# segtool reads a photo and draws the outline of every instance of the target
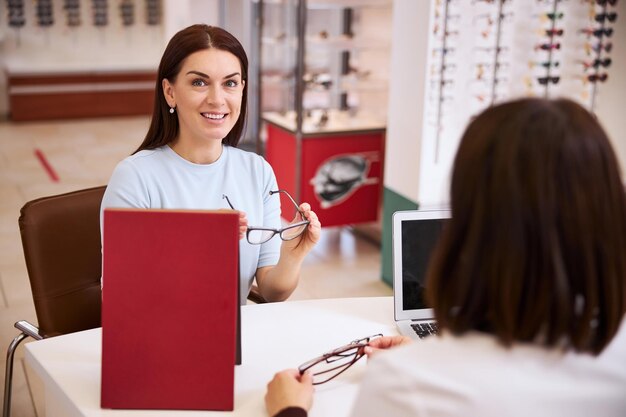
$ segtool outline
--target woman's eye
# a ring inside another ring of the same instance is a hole
[[[192,86],[197,87],[207,86],[204,80],[200,79],[196,79],[192,82]]]
[[[229,87],[233,88],[238,86],[238,82],[237,82],[234,80],[229,80],[224,84],[228,87]]]

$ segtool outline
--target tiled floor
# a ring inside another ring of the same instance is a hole
[[[13,325],[17,320],[24,319],[37,323],[21,247],[18,225],[19,210],[24,203],[35,198],[105,184],[117,162],[136,148],[145,134],[149,120],[145,117],[90,120],[71,122],[49,122],[18,124],[0,121],[0,343],[3,353],[17,332]],[[380,253],[378,247],[369,241],[357,237],[346,228],[323,229],[322,240],[305,260],[300,285],[290,299],[391,295],[391,289],[380,280]],[[43,415],[41,383],[26,368],[23,359],[23,346],[17,350],[14,373],[12,417],[30,417]],[[41,151],[60,179],[55,183],[34,153],[36,148]],[[3,358],[0,367],[3,376],[5,365]],[[3,378],[0,387],[5,388]]]

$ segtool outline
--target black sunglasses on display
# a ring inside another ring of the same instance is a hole
[[[550,83],[552,83],[556,84],[560,81],[560,77],[559,76],[555,76],[553,77],[538,77],[537,80],[541,85],[546,85]]]
[[[596,21],[601,23],[605,21],[608,21],[612,23],[616,21],[617,17],[617,13],[613,12],[609,13],[603,13],[597,14],[594,18]]]
[[[616,4],[618,0],[596,0],[596,3],[599,5],[603,6],[609,4],[612,6],[616,5]]]

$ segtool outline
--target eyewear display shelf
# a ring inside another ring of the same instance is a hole
[[[424,112],[423,147],[429,166],[451,166],[460,137],[468,122],[485,109],[494,104],[522,97],[570,98],[593,112],[610,105],[610,83],[617,73],[612,74],[613,67],[619,66],[621,57],[614,53],[622,41],[620,33],[623,18],[618,11],[619,0],[475,0],[468,2],[457,0],[432,0],[429,33],[429,52],[423,61],[427,68],[426,95],[423,105]],[[444,201],[447,188],[442,186],[440,200]]]
[[[267,129],[266,158],[273,168],[280,187],[291,192],[297,200],[310,203],[311,207],[318,215],[325,227],[372,222],[377,220],[381,201],[385,135],[385,123],[368,117],[351,116],[347,112],[331,111],[327,123],[322,127],[317,127],[314,117],[303,119],[301,132],[298,138],[294,113],[283,114],[272,112],[263,113]],[[285,210],[292,204],[281,194],[282,215],[287,220],[292,220],[295,212]]]
[[[280,187],[289,191],[297,201],[309,202],[322,220],[323,226],[340,226],[376,222],[379,216],[382,188],[382,165],[386,126],[387,91],[392,5],[390,0],[259,0],[259,78],[260,125],[265,124],[265,156],[274,169]],[[284,219],[293,220],[293,212],[283,212]],[[291,204],[282,196],[283,209]]]

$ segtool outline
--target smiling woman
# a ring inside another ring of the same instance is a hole
[[[236,148],[244,130],[246,114],[248,61],[244,50],[239,41],[223,29],[204,25],[193,25],[175,34],[168,44],[160,62],[155,89],[155,103],[150,127],[143,142],[133,154],[119,163],[112,175],[103,199],[101,210],[110,207],[123,207],[169,209],[229,209],[222,196],[227,194],[240,214],[240,236],[245,236],[248,223],[270,229],[280,229],[280,200],[270,196],[270,190],[279,189],[273,170],[261,156]],[[321,225],[307,203],[299,205],[300,213],[296,221],[309,220],[306,231],[295,239],[283,242],[275,237],[259,245],[253,245],[244,239],[240,240],[240,259],[241,299],[244,303],[255,277],[262,296],[269,301],[285,300],[297,286],[302,260],[319,239]]]
[[[171,149],[193,163],[213,163],[221,156],[221,142],[235,126],[241,114],[242,97],[245,84],[237,57],[229,52],[212,48],[193,53],[185,60],[178,77],[171,82],[167,79],[162,79],[162,86],[166,100],[170,108],[178,110],[179,135]]]

